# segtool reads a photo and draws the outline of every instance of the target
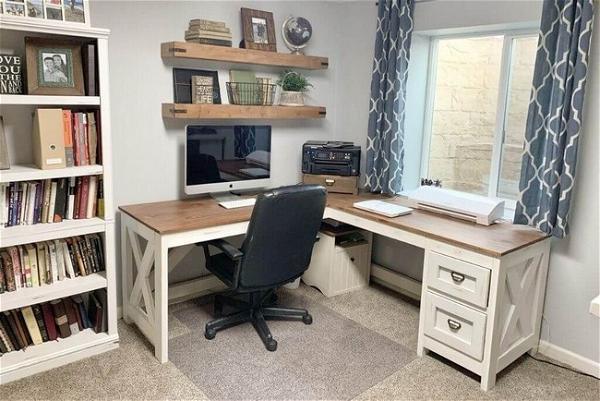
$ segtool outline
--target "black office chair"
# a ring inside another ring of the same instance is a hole
[[[326,190],[322,186],[312,185],[282,187],[272,190],[258,196],[242,247],[238,249],[223,239],[215,240],[198,244],[203,246],[208,270],[214,274],[230,288],[227,292],[216,296],[214,306],[216,319],[207,323],[205,329],[205,337],[210,340],[215,338],[217,331],[251,321],[268,351],[276,351],[277,341],[273,338],[267,325],[265,319],[301,320],[306,324],[312,324],[312,318],[306,309],[286,308],[272,306],[275,298],[275,289],[300,277],[309,266],[313,247],[319,230],[326,203]],[[236,312],[222,317],[223,304],[235,307]],[[209,249],[211,246],[223,251],[212,256]],[[247,299],[239,300],[240,295]]]

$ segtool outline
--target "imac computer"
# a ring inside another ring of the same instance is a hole
[[[270,166],[271,160],[271,127],[262,125],[187,125],[186,130],[185,153],[185,185],[184,190],[186,194],[201,194],[210,193],[214,195],[217,200],[231,200],[236,198],[231,196],[225,197],[223,193],[237,191],[264,188],[270,186],[271,182]]]

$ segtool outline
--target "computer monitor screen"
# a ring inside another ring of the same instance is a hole
[[[189,194],[194,194],[266,187],[270,182],[271,142],[271,126],[243,125],[216,126],[212,125],[188,125],[186,129],[185,192]]]

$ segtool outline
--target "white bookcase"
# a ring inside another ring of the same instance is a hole
[[[10,352],[0,356],[0,383],[5,383],[101,353],[118,347],[115,256],[114,217],[112,190],[112,162],[108,59],[108,30],[70,24],[56,26],[45,21],[36,21],[0,16],[0,53],[5,54],[12,52],[24,56],[24,36],[62,37],[79,37],[97,41],[97,57],[99,96],[48,96],[26,95],[0,95],[0,113],[4,118],[11,164],[11,170],[0,170],[1,183],[79,176],[97,175],[103,177],[105,209],[104,218],[97,218],[78,220],[67,220],[60,223],[41,224],[0,228],[0,248],[36,242],[94,233],[100,233],[104,238],[106,270],[102,272],[61,281],[41,287],[25,288],[0,294],[0,312],[61,298],[106,287],[108,299],[108,332],[98,333],[88,329],[66,338],[30,346],[23,350]],[[31,114],[38,106],[83,107],[100,111],[102,165],[81,166],[50,170],[39,170],[32,164],[31,149]]]

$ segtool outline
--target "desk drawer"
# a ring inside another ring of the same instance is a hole
[[[487,307],[488,301],[490,277],[490,270],[461,260],[450,257],[434,252],[430,252],[428,256],[427,279],[427,287],[438,290],[457,299],[483,308]]]
[[[425,320],[424,334],[450,347],[479,361],[482,361],[485,338],[485,326],[487,318],[485,314],[459,304],[449,299],[432,293],[427,290],[425,300],[426,315]]]
[[[358,192],[358,176],[346,176],[324,175],[303,174],[303,184],[316,184],[324,186],[328,192],[336,193],[357,194]]]

